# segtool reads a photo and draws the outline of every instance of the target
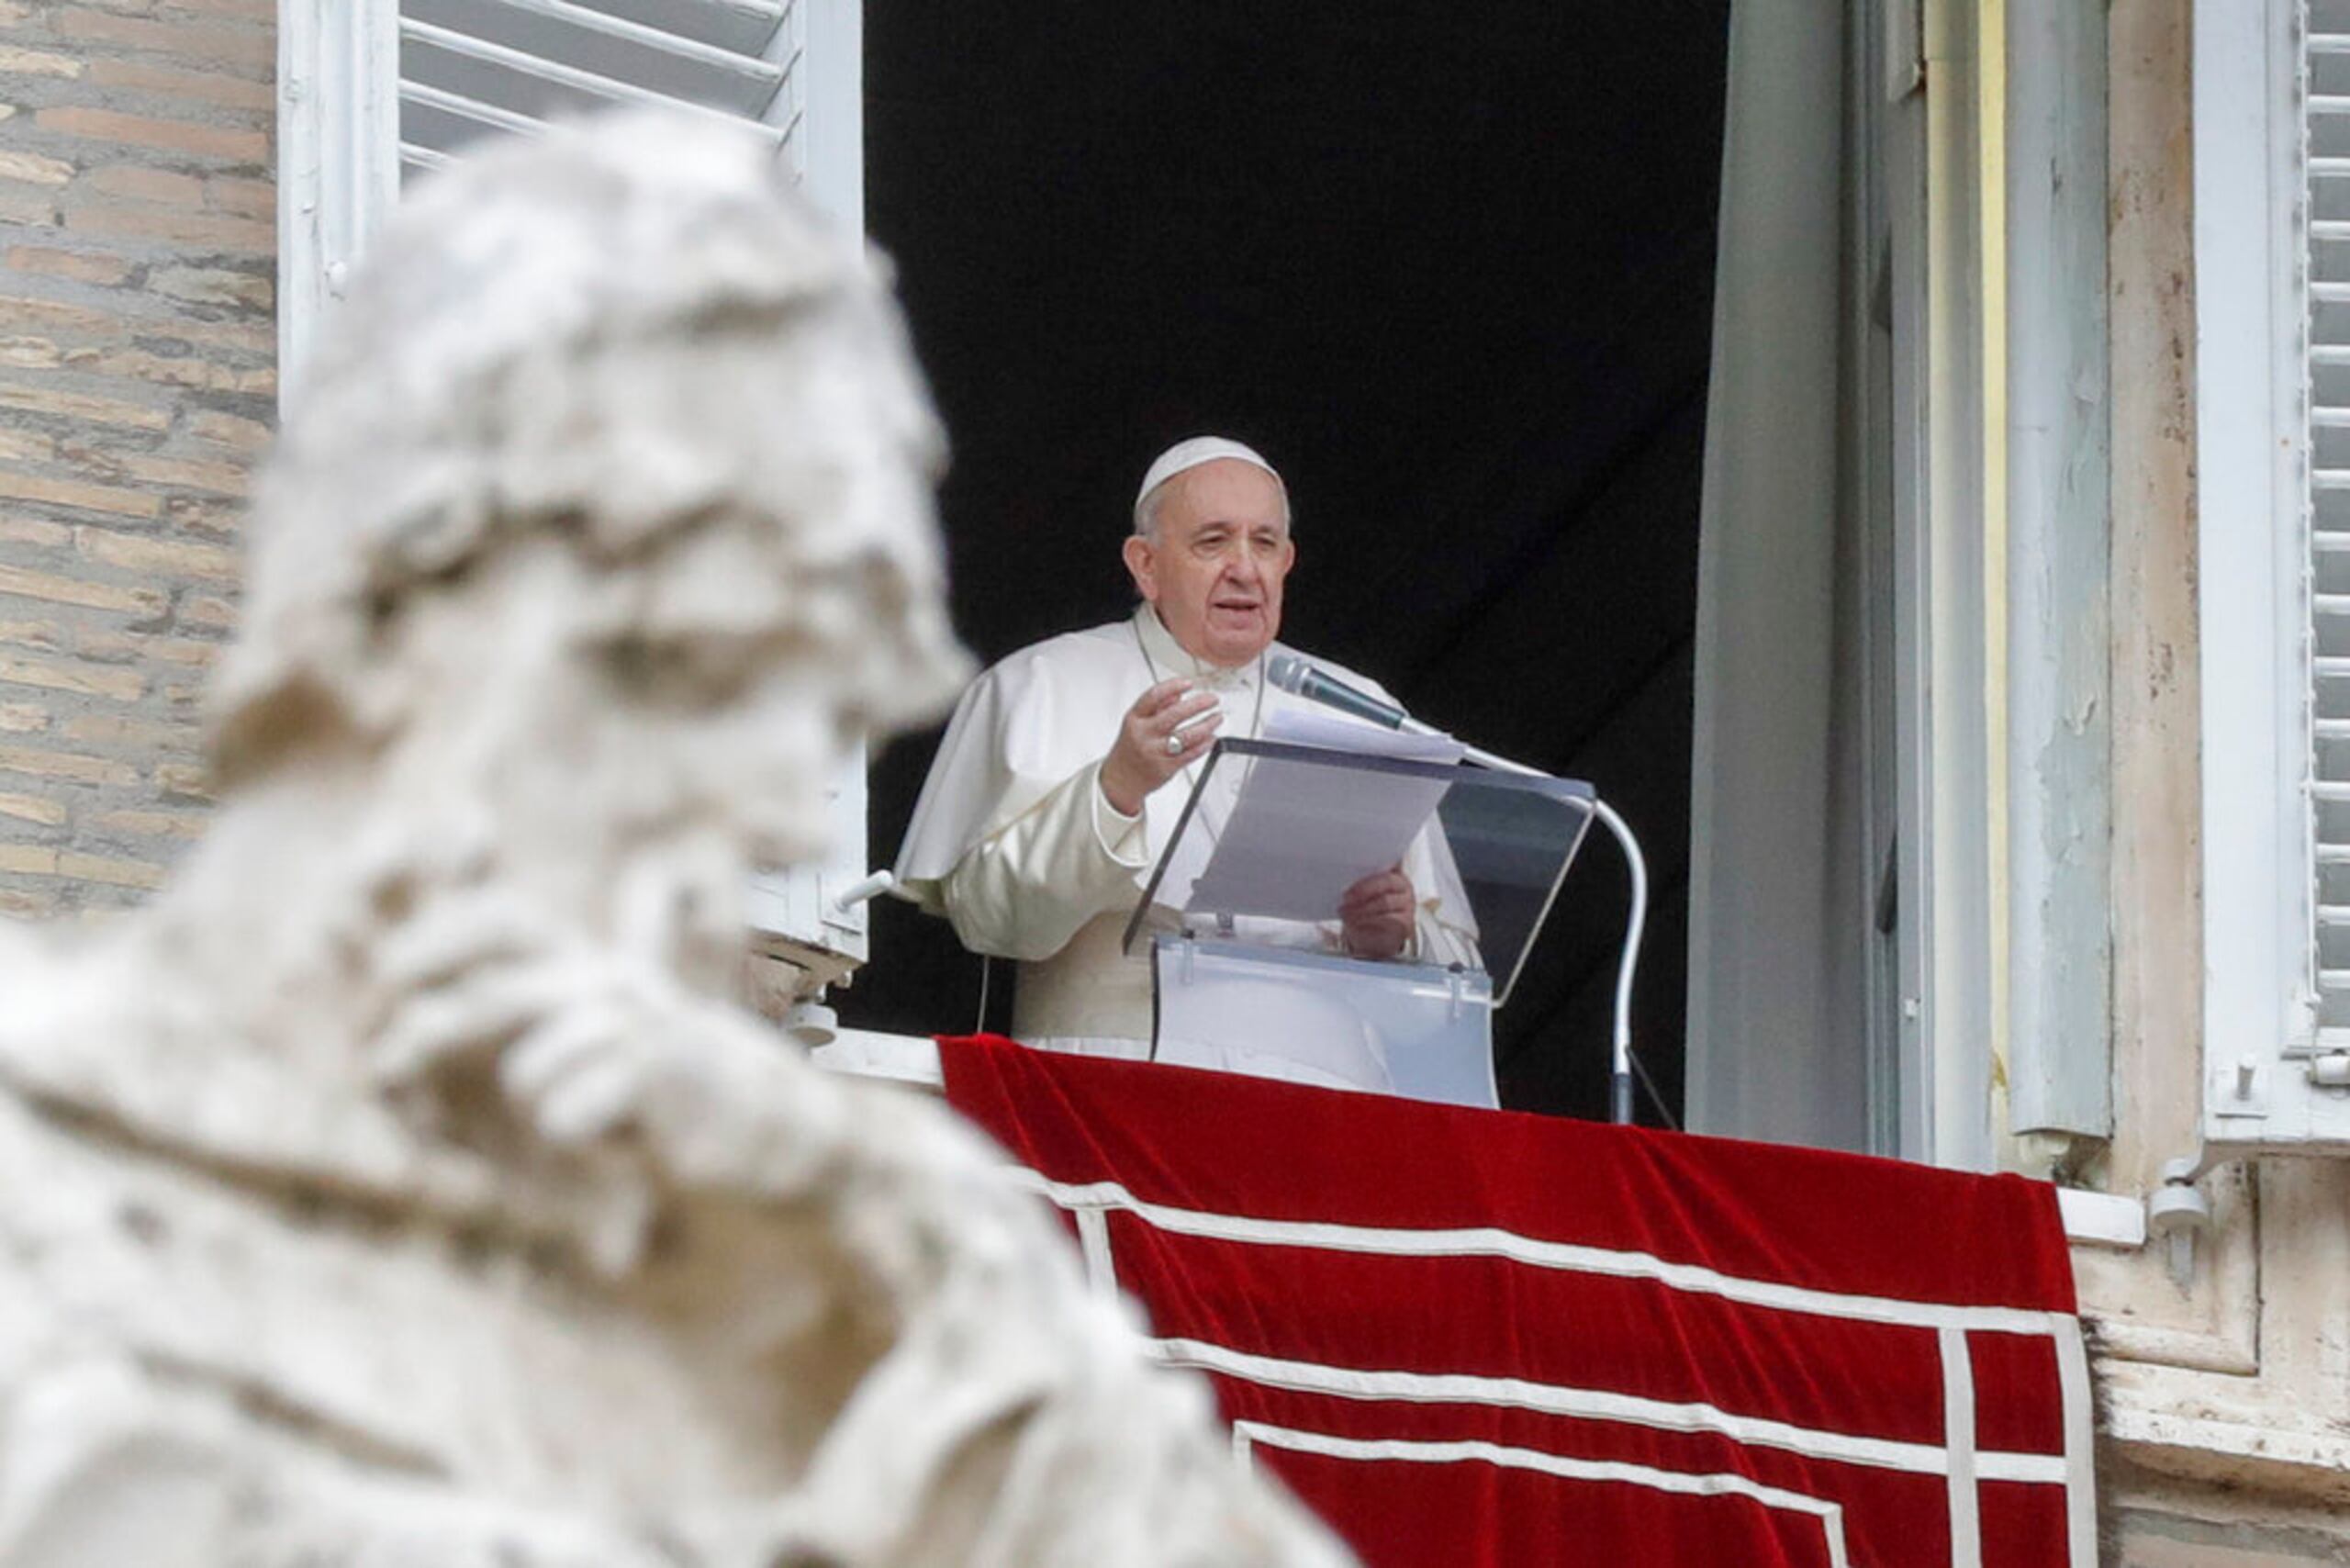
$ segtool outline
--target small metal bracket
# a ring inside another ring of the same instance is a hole
[[[2266,1117],[2269,1112],[2272,1067],[2265,1058],[2247,1053],[2231,1061],[2221,1060],[2210,1068],[2214,1079],[2213,1111],[2220,1116]]]
[[[822,918],[829,924],[843,924],[854,921],[853,911],[859,905],[898,888],[897,879],[891,870],[884,868],[873,871],[845,886],[831,897],[822,901]]]
[[[804,1047],[812,1049],[831,1045],[838,1036],[838,1020],[835,1012],[820,1000],[806,1000],[794,1004],[786,1014],[783,1021],[785,1028]]]
[[[2168,1271],[2175,1284],[2183,1292],[2190,1286],[2193,1275],[2197,1238],[2210,1231],[2211,1221],[2210,1204],[2195,1183],[2202,1163],[2199,1157],[2182,1157],[2165,1163],[2163,1187],[2148,1194],[2146,1201],[2149,1235],[2165,1239]]]
[[[2336,1089],[2350,1089],[2350,1053],[2333,1052],[2311,1058],[2307,1064],[2307,1072],[2311,1084],[2321,1088]]]
[[[1181,934],[1182,957],[1179,973],[1179,982],[1187,985],[1192,983],[1194,976],[1194,963],[1197,947],[1197,935],[1192,929],[1186,927]]]

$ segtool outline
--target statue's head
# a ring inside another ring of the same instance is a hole
[[[389,767],[420,734],[487,788],[550,797],[499,805],[621,818],[621,836],[687,819],[728,828],[753,853],[792,859],[820,847],[823,793],[847,745],[934,713],[965,672],[946,622],[932,492],[946,450],[878,261],[811,215],[755,134],[714,121],[632,115],[490,150],[426,179],[402,204],[297,372],[283,434],[255,497],[243,631],[214,692],[214,757],[224,790],[245,788],[309,756]],[[563,797],[564,778],[577,777],[593,804]]]

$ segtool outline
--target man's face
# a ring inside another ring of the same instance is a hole
[[[1167,483],[1158,503],[1154,535],[1129,537],[1124,556],[1139,591],[1155,608],[1169,632],[1186,651],[1213,665],[1232,668],[1253,661],[1278,635],[1284,578],[1294,560],[1280,482],[1253,464],[1223,458],[1183,472]]]

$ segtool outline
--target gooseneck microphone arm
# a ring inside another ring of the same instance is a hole
[[[1631,889],[1630,912],[1619,964],[1614,1007],[1610,1088],[1611,1121],[1629,1126],[1634,1118],[1630,1015],[1635,978],[1645,930],[1649,896],[1648,876],[1644,855],[1628,823],[1615,810],[1594,794],[1594,813],[1617,841],[1628,865]],[[1444,733],[1410,718],[1404,711],[1327,676],[1299,655],[1285,652],[1272,655],[1267,666],[1267,680],[1278,688],[1383,727],[1432,735]],[[1463,744],[1463,759],[1490,770],[1549,778],[1548,772]]]
[[[1628,1126],[1634,1121],[1633,1069],[1630,1020],[1633,989],[1644,933],[1649,898],[1649,882],[1644,856],[1629,826],[1616,810],[1594,794],[1594,813],[1617,840],[1627,862],[1630,882],[1630,911],[1620,958],[1615,999],[1611,1056],[1610,1103],[1612,1122]],[[1543,771],[1472,746],[1463,746],[1466,759],[1490,769],[1539,777],[1550,777]]]

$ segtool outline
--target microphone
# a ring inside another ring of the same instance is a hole
[[[1295,653],[1282,652],[1272,655],[1267,665],[1267,680],[1276,688],[1391,730],[1417,729],[1404,711],[1332,678]]]

